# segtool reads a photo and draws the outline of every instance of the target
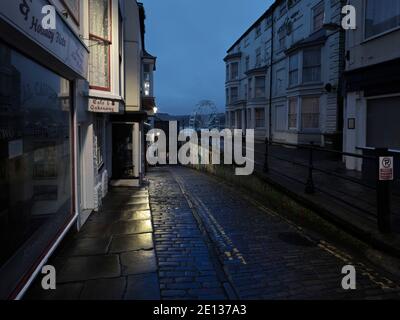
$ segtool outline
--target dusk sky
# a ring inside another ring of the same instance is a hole
[[[142,0],[146,10],[146,50],[158,57],[155,84],[155,94],[160,112],[178,115],[191,113],[197,103],[201,100],[211,100],[215,102],[220,112],[224,112],[225,106],[225,92],[224,88],[225,76],[225,65],[223,61],[226,51],[271,4],[273,0]]]

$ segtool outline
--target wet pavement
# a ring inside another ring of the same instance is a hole
[[[57,291],[43,291],[39,278],[26,295],[26,299],[179,299],[363,299],[400,298],[399,287],[376,270],[361,263],[349,255],[324,242],[319,242],[275,213],[241,194],[236,190],[214,178],[194,170],[181,167],[152,168],[148,175],[149,186],[141,189],[112,189],[101,211],[92,215],[80,233],[68,237],[49,263],[54,264],[57,271]],[[356,266],[357,274],[357,289],[347,291],[342,288],[342,267],[349,264]]]

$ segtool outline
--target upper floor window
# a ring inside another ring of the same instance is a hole
[[[260,67],[262,62],[261,59],[261,48],[257,48],[256,53],[256,65],[255,65],[256,67]]]
[[[231,103],[237,101],[238,99],[238,87],[232,87],[230,90],[230,101]]]
[[[249,78],[248,81],[248,98],[251,99],[252,97],[252,78]]]
[[[237,79],[239,75],[239,64],[237,62],[230,64],[230,79],[233,80]]]
[[[318,30],[322,28],[323,26],[325,16],[324,3],[323,1],[322,1],[312,9],[313,13],[313,32]]]
[[[400,0],[385,0],[384,2],[376,0],[367,0],[366,6],[365,25],[365,37],[369,38],[400,26]]]
[[[279,15],[281,16],[287,12],[287,8],[286,1],[283,1],[279,7]]]
[[[245,65],[245,70],[248,71],[250,67],[250,57],[248,56],[246,56]]]
[[[226,103],[228,106],[229,102],[229,90],[230,89],[226,88]]]
[[[267,30],[272,24],[272,16],[268,16],[265,21],[265,30]]]
[[[260,98],[265,97],[265,76],[258,76],[256,77],[255,78],[255,96],[256,98]]]
[[[227,64],[226,67],[226,80],[229,80],[229,64]]]
[[[265,42],[264,48],[265,52],[265,63],[267,63],[270,61],[270,57],[269,48],[270,50],[269,42]]]
[[[303,81],[304,83],[311,82],[317,82],[321,81],[321,48],[312,48],[310,49],[305,49],[303,53]]]
[[[109,0],[89,0],[90,15],[89,24],[90,51],[89,62],[89,74],[90,86],[95,89],[110,91],[111,88],[110,69],[110,51],[111,29],[111,8]]]
[[[302,129],[318,129],[319,127],[320,108],[319,105],[319,97],[308,97],[302,99],[301,112],[301,117]]]
[[[257,25],[255,29],[255,37],[258,38],[261,34],[261,24],[257,24]]]
[[[289,86],[294,86],[298,84],[298,54],[293,54],[289,59]]]
[[[286,47],[286,29],[285,25],[281,25],[283,26],[278,30],[278,35],[279,45],[278,49],[280,50],[284,50]]]
[[[244,95],[246,101],[248,97],[248,86],[246,83],[244,86]]]

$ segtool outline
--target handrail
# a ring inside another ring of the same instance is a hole
[[[286,143],[273,141],[269,144],[274,145],[289,146],[298,148],[299,149],[303,149],[319,151],[335,154],[345,156],[354,157],[364,159],[372,160],[376,160],[376,156],[372,156],[353,153],[347,152],[343,152],[335,150],[332,150],[320,147],[310,144],[300,144]]]

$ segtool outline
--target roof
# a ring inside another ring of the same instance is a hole
[[[284,0],[275,0],[273,4],[261,15],[261,17],[256,20],[235,42],[227,51],[228,52],[230,52],[234,47],[240,43],[240,41],[244,39],[252,30],[268,16],[272,14],[274,9]]]

